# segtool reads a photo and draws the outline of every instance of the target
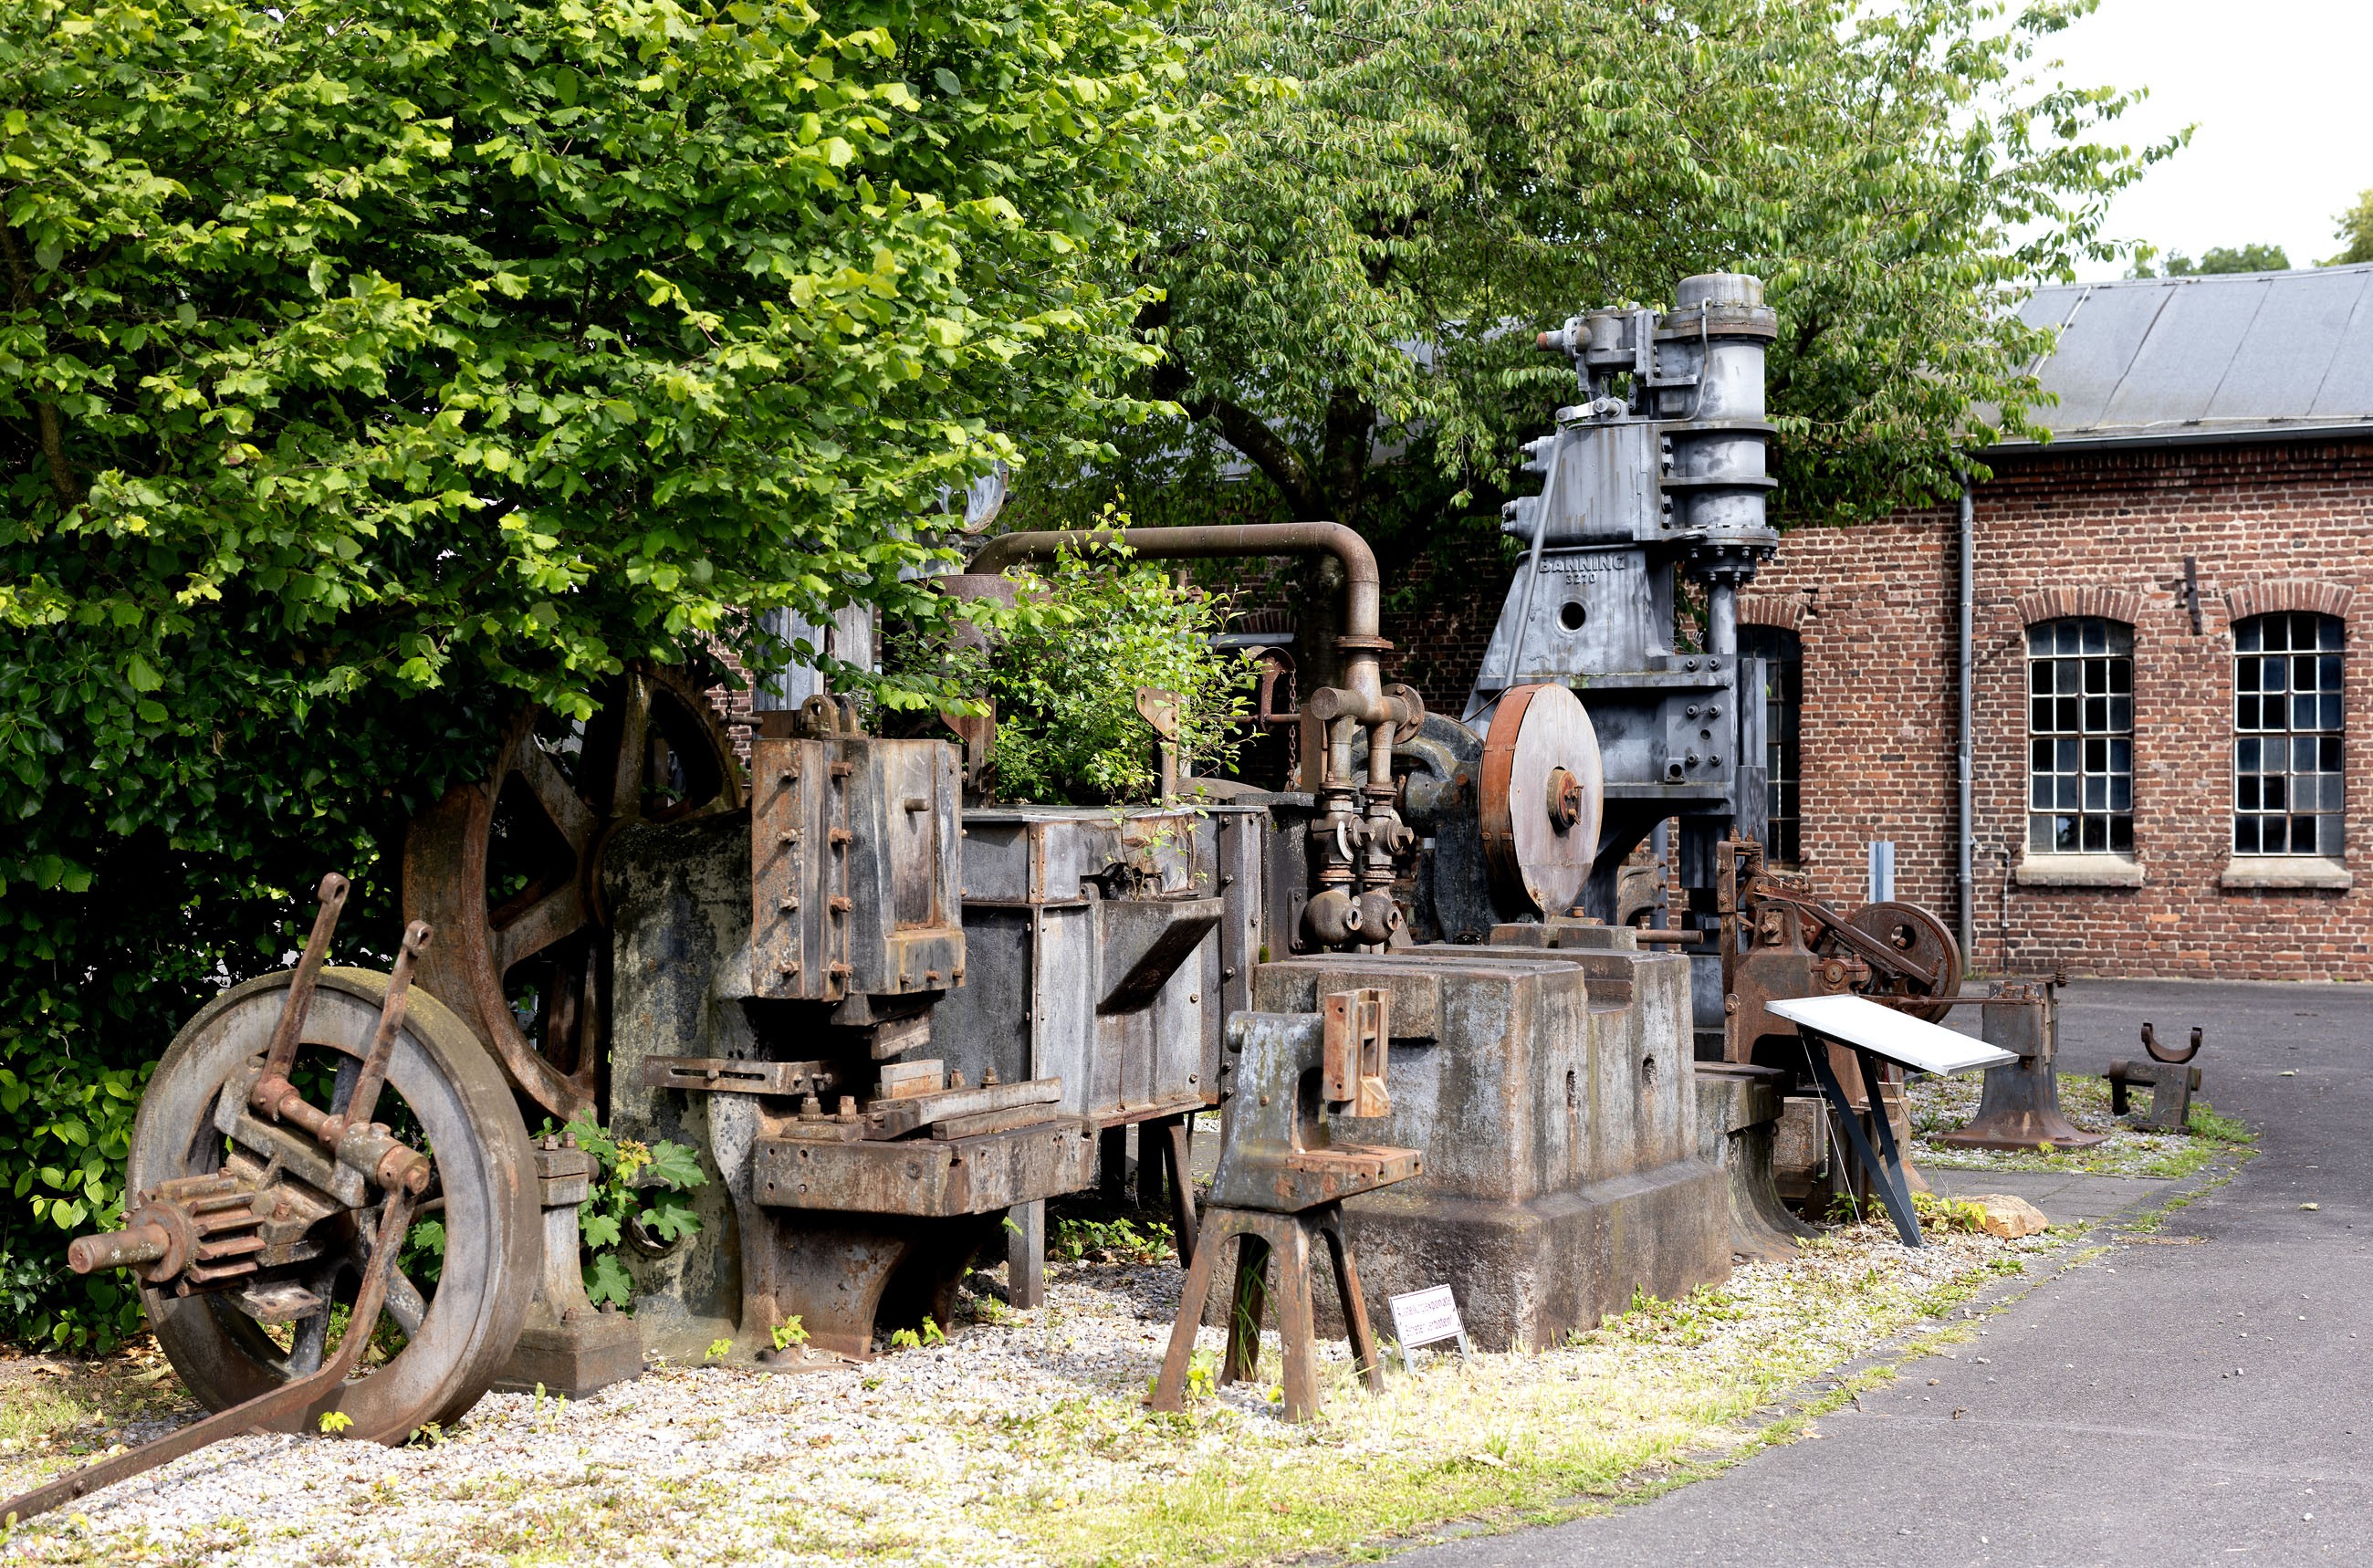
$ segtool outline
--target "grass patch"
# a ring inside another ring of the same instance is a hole
[[[86,1362],[43,1356],[0,1360],[0,1494],[13,1495],[101,1454],[124,1440],[127,1426],[200,1413],[153,1345],[145,1340],[104,1360]]]
[[[1330,1363],[1327,1400],[1318,1420],[1296,1428],[1217,1398],[1192,1400],[1181,1415],[1150,1413],[1135,1398],[1081,1398],[1000,1423],[994,1443],[1011,1465],[1011,1485],[988,1487],[982,1517],[1033,1558],[1064,1563],[1202,1564],[1263,1559],[1316,1550],[1362,1556],[1375,1541],[1416,1535],[1455,1519],[1503,1527],[1568,1519],[1725,1466],[1894,1375],[1888,1367],[1858,1375],[1783,1421],[1750,1432],[1745,1422],[1792,1389],[2024,1266],[2012,1248],[1981,1237],[1946,1237],[1922,1254],[1904,1253],[1875,1225],[1811,1245],[1795,1263],[1742,1268],[1730,1282],[1673,1301],[1649,1300],[1551,1352],[1423,1359],[1415,1374],[1394,1373],[1380,1398],[1358,1393],[1348,1363]],[[977,1454],[941,1452],[981,1480]],[[1274,1376],[1274,1351],[1260,1375]]]

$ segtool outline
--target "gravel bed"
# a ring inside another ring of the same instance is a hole
[[[1952,1235],[1911,1252],[1876,1225],[1826,1235],[1784,1265],[1740,1265],[1727,1284],[1642,1308],[1545,1354],[1421,1356],[1415,1375],[1397,1369],[1382,1398],[1356,1394],[1344,1346],[1325,1346],[1327,1410],[1304,1427],[1276,1420],[1266,1387],[1247,1384],[1201,1394],[1185,1417],[1149,1416],[1139,1404],[1164,1346],[1180,1280],[1170,1264],[1081,1263],[1052,1268],[1046,1308],[1023,1315],[978,1294],[945,1345],[889,1354],[867,1365],[779,1376],[722,1367],[654,1367],[642,1379],[579,1401],[489,1396],[455,1428],[399,1450],[316,1437],[250,1436],[228,1441],[86,1501],[75,1514],[29,1522],[0,1542],[0,1562],[275,1565],[571,1562],[830,1563],[887,1559],[964,1564],[1081,1560],[1183,1494],[1244,1500],[1244,1530],[1290,1523],[1286,1503],[1261,1499],[1263,1478],[1297,1495],[1315,1475],[1400,1474],[1420,1464],[1474,1465],[1480,1475],[1616,1473],[1738,1439],[1737,1417],[1937,1310],[1941,1297],[2051,1244]],[[1181,1561],[1253,1555],[1365,1529],[1355,1521],[1255,1536],[1183,1543]],[[54,1467],[0,1452],[0,1487],[15,1492]],[[136,1442],[163,1428],[143,1422],[109,1436]],[[1206,1328],[1198,1344],[1215,1353],[1222,1336]],[[1277,1366],[1270,1335],[1262,1372]]]
[[[2068,1120],[2082,1131],[2106,1133],[2105,1141],[2087,1148],[2047,1154],[2037,1152],[1955,1148],[1939,1141],[1941,1135],[1965,1125],[1978,1112],[1983,1075],[1971,1073],[1953,1077],[1916,1074],[1906,1084],[1906,1099],[1913,1133],[1913,1163],[1939,1169],[2053,1171],[2108,1176],[2175,1176],[2188,1174],[2207,1155],[2206,1141],[2192,1132],[2163,1133],[2140,1130],[2110,1113],[2110,1089],[2104,1077],[2065,1073],[2059,1074],[2060,1105]],[[2147,1108],[2148,1090],[2133,1096],[2133,1109]],[[2204,1108],[2204,1102],[2194,1098],[2194,1109]]]

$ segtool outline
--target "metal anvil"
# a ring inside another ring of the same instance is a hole
[[[1223,1146],[1164,1362],[1148,1400],[1155,1410],[1180,1410],[1197,1331],[1227,1243],[1237,1242],[1236,1285],[1220,1383],[1250,1379],[1257,1372],[1262,1318],[1274,1302],[1282,1354],[1281,1398],[1288,1420],[1307,1420],[1318,1408],[1313,1279],[1315,1245],[1323,1238],[1330,1258],[1354,1360],[1372,1392],[1382,1392],[1382,1372],[1354,1260],[1342,1231],[1340,1199],[1418,1175],[1421,1157],[1416,1150],[1330,1143],[1327,1115],[1388,1116],[1385,1074],[1389,1038],[1387,993],[1378,988],[1324,994],[1318,1012],[1233,1013],[1228,1022],[1234,1061],[1223,1097]]]
[[[1294,1214],[1419,1175],[1422,1157],[1417,1150],[1331,1142],[1327,1115],[1381,1117],[1391,1112],[1384,1078],[1388,1040],[1387,993],[1376,988],[1326,995],[1319,1013],[1237,1012],[1229,1019],[1232,1056],[1224,1103],[1228,1124],[1210,1197],[1213,1206]]]

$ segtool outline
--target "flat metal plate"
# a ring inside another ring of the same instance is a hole
[[[1973,1040],[1968,1036],[1854,995],[1837,995],[1766,1002],[1767,1011],[1813,1031],[1897,1063],[1923,1071],[1944,1075],[2016,1061],[2014,1053]]]

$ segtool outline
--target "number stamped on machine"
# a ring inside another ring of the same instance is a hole
[[[1392,1296],[1388,1299],[1397,1338],[1404,1352],[1420,1347],[1455,1340],[1463,1355],[1467,1350],[1467,1338],[1451,1287],[1444,1285]]]

